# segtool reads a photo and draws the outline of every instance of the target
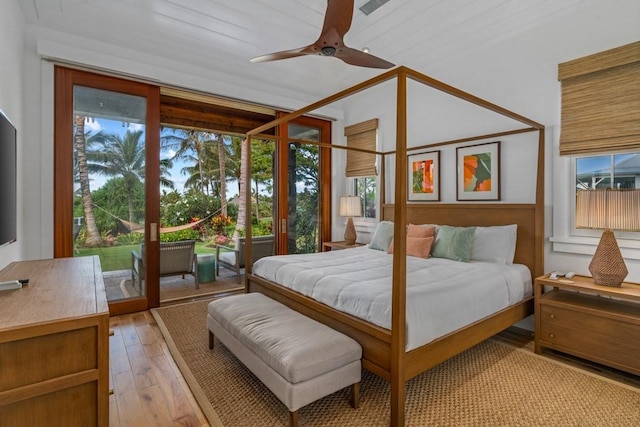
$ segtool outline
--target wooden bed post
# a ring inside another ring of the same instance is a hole
[[[406,344],[406,233],[407,167],[406,156],[407,148],[406,115],[407,111],[406,98],[406,74],[403,70],[399,70],[397,80],[397,112],[396,135],[396,164],[395,195],[394,228],[394,247],[392,283],[392,317],[391,328],[392,332],[391,351],[391,427],[405,426],[405,365],[404,361]]]
[[[544,213],[545,199],[544,192],[545,148],[545,126],[538,127],[539,134],[538,145],[538,165],[537,176],[535,222],[535,265],[533,273],[533,277],[537,277],[544,274]]]
[[[382,153],[381,156],[380,174],[379,189],[379,198],[378,203],[379,201],[378,212],[378,218],[382,218],[383,207],[386,202],[386,178],[385,180],[386,169],[385,165],[386,161],[386,153]]]

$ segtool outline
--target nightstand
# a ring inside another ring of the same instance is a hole
[[[337,250],[354,248],[362,246],[366,245],[365,244],[356,242],[355,244],[351,245],[347,245],[345,241],[337,241],[335,242],[323,242],[323,251]]]
[[[594,284],[591,278],[577,275],[570,280],[560,278],[553,281],[546,275],[535,279],[534,285],[535,305],[535,352],[541,354],[543,347],[556,350],[635,374],[640,375],[640,299],[640,284],[625,283],[620,287],[608,287]],[[549,286],[553,289],[545,291],[545,286]]]

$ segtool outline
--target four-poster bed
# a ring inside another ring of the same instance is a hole
[[[452,226],[490,226],[517,224],[517,240],[514,263],[527,265],[533,279],[543,273],[544,141],[544,126],[524,117],[404,67],[398,67],[377,77],[331,96],[246,133],[248,142],[266,130],[378,84],[395,78],[397,82],[397,101],[396,148],[393,152],[375,153],[382,156],[381,184],[380,188],[381,220],[393,221],[394,226],[390,329],[384,328],[332,308],[309,297],[253,274],[251,263],[246,266],[246,291],[262,293],[355,339],[363,348],[363,367],[389,381],[391,386],[391,425],[405,425],[405,381],[503,330],[533,313],[533,300],[528,297],[517,303],[412,350],[406,351],[407,336],[406,325],[407,267],[406,258],[407,244],[405,232],[407,224],[444,224]],[[536,175],[535,203],[454,203],[407,204],[407,79],[423,84],[523,124],[523,128],[430,144],[428,148],[528,132],[538,132],[538,163]],[[395,155],[394,204],[385,203],[385,158],[389,155]],[[248,240],[251,234],[249,221],[246,228]],[[250,159],[244,172],[248,175]],[[245,259],[252,259],[249,252]],[[251,201],[247,193],[247,205]]]

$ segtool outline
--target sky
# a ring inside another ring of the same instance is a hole
[[[592,171],[598,171],[603,170],[610,169],[611,163],[611,155],[604,155],[602,156],[596,156],[590,157],[578,158],[576,164],[577,169],[577,173],[580,174]],[[636,154],[620,154],[614,156],[614,163],[616,164]]]

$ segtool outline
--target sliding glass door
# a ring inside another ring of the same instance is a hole
[[[56,68],[56,90],[55,224],[54,255],[58,257],[96,255],[100,257],[106,292],[112,314],[143,309],[157,300],[158,278],[153,264],[156,257],[148,256],[158,249],[157,223],[158,142],[159,128],[158,115],[150,112],[158,91],[151,86],[62,68]],[[153,191],[147,191],[154,184]]]

